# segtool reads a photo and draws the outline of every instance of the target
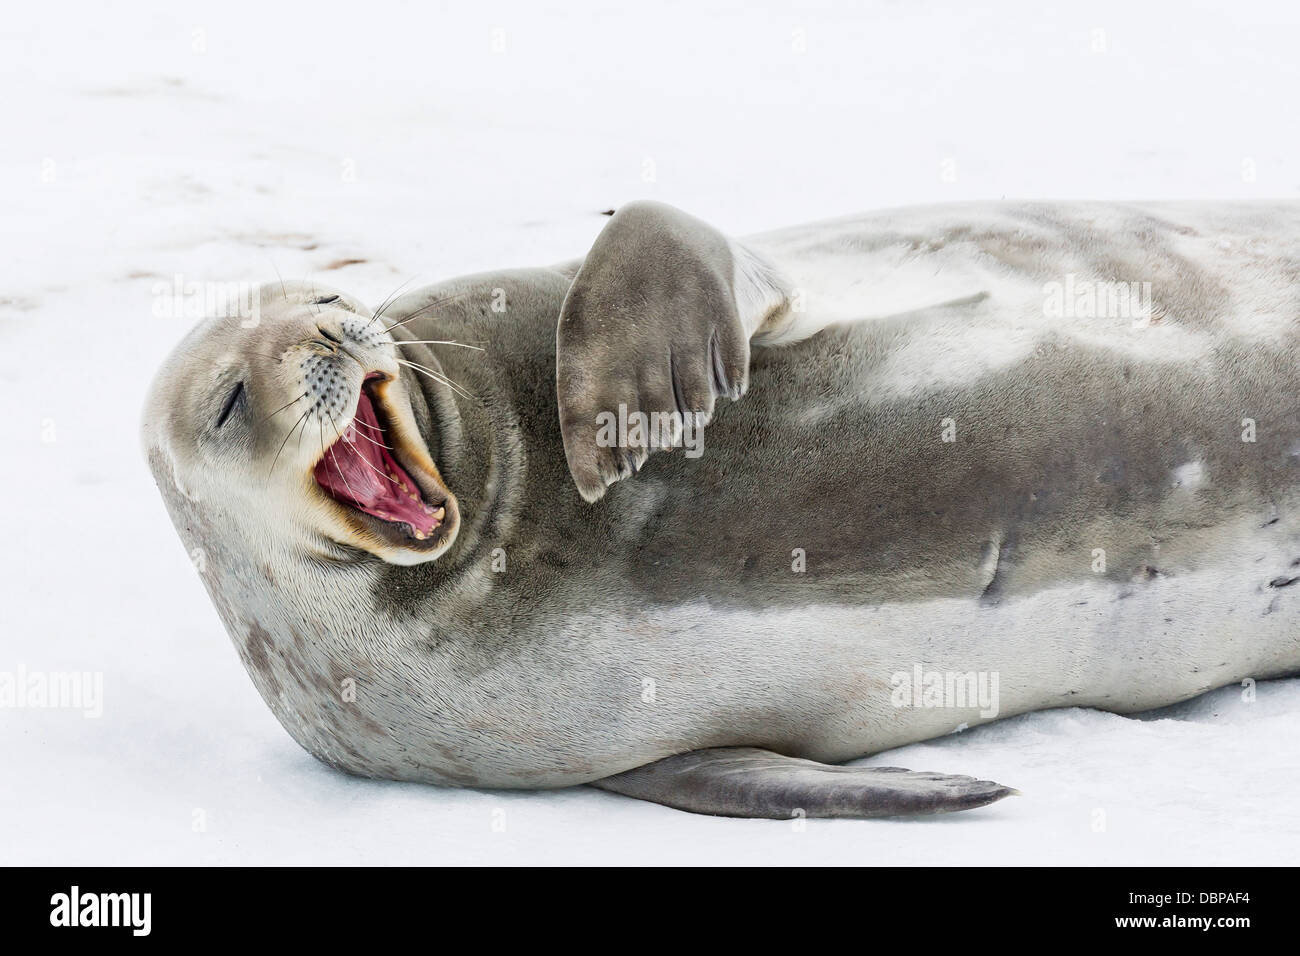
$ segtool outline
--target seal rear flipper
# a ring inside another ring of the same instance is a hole
[[[754,748],[721,748],[684,753],[593,782],[591,786],[695,813],[748,818],[789,819],[804,816],[812,818],[861,818],[953,812],[983,806],[1019,792],[999,784],[964,776],[910,771],[899,768],[847,767],[824,764]]]

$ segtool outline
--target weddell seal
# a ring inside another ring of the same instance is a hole
[[[1000,204],[921,208],[862,216],[737,240],[669,206],[641,201],[618,209],[581,262],[459,277],[370,308],[344,293],[298,282],[264,287],[257,321],[210,317],[183,339],[155,378],[143,420],[145,453],[170,514],[258,690],[290,735],[320,760],[353,774],[456,786],[546,788],[586,784],[699,813],[776,818],[926,813],[980,807],[1015,791],[974,778],[836,764],[1015,713],[1070,705],[1127,713],[1173,703],[1227,683],[1296,673],[1300,664],[1300,204]]]

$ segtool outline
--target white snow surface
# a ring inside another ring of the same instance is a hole
[[[1,494],[6,504],[0,571],[0,670],[102,672],[103,716],[66,709],[0,709],[0,864],[460,863],[1294,864],[1300,844],[1300,680],[1261,683],[1252,702],[1235,686],[1141,719],[1073,709],[1033,714],[877,756],[865,763],[971,774],[1021,788],[1023,795],[977,811],[922,820],[770,822],[703,818],[585,788],[539,793],[464,791],[352,779],[316,763],[285,734],[253,689],[171,526],[139,452],[137,428],[144,391],[156,366],[191,322],[154,316],[154,285],[173,280],[263,282],[308,274],[376,303],[398,285],[509,265],[543,265],[582,254],[605,221],[598,212],[642,196],[672,202],[736,235],[884,206],[966,199],[1295,197],[1300,186],[1296,100],[1300,10],[1296,5],[1009,2],[995,6],[932,3],[648,3],[616,8],[575,2],[273,4],[224,1],[149,4],[10,3],[0,39],[0,203],[4,221],[0,303]]]

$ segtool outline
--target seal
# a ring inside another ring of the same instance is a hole
[[[455,786],[547,788],[586,784],[694,812],[753,817],[894,815],[978,808],[1015,791],[973,778],[838,763],[1017,713],[1071,705],[1134,713],[1231,683],[1300,671],[1300,390],[1300,207],[1295,204],[983,204],[887,211],[737,240],[669,206],[641,201],[618,209],[580,262],[459,277],[369,308],[344,293],[295,282],[262,289],[258,322],[211,317],[187,335],[156,376],[144,413],[143,446],[163,499],[258,690],[291,736],[322,761],[354,774]]]

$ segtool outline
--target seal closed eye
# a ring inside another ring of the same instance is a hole
[[[241,380],[235,386],[227,398],[216,421],[215,426],[218,429],[222,427],[233,410],[237,402],[243,394],[244,390],[244,384]]]

